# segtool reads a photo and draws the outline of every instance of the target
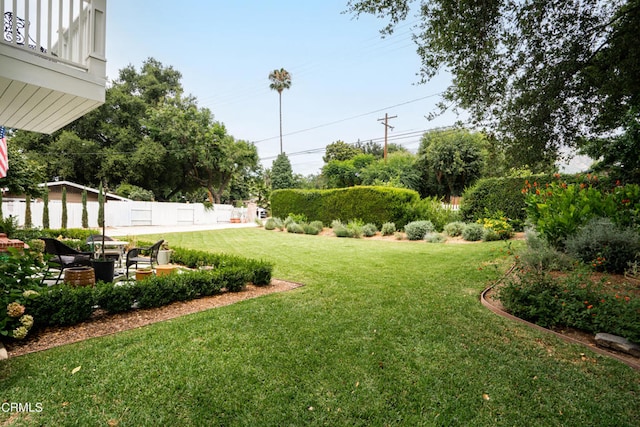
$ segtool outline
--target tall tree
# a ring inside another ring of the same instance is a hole
[[[420,191],[423,196],[432,195],[438,195],[448,197],[460,194],[464,188],[472,184],[481,174],[484,169],[486,153],[483,149],[484,143],[483,135],[462,130],[447,130],[445,131],[433,131],[425,133],[422,139],[418,153],[417,165],[422,174],[422,187]]]
[[[341,140],[338,140],[326,146],[325,151],[325,155],[323,156],[323,160],[326,164],[333,160],[340,160],[338,161],[348,160],[359,154],[363,154],[363,151],[353,145],[348,144]]]
[[[640,26],[640,0],[567,0],[563,1],[533,0],[514,1],[510,0],[348,0],[347,9],[354,14],[372,14],[389,19],[389,24],[383,30],[384,34],[393,32],[395,25],[407,18],[414,6],[419,20],[414,37],[422,63],[420,70],[423,83],[444,69],[453,73],[453,83],[445,92],[443,105],[454,104],[469,111],[475,122],[492,130],[505,145],[513,160],[541,168],[554,162],[563,146],[574,146],[581,141],[606,136],[623,128],[626,113],[640,104],[640,44],[636,41]]]
[[[289,89],[292,83],[291,79],[291,75],[288,71],[283,68],[274,70],[269,74],[270,89],[278,91],[279,97],[279,111],[280,133],[280,154],[283,154],[282,131],[282,93],[284,89]]]

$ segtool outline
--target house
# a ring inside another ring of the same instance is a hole
[[[88,187],[68,181],[56,181],[39,184],[40,187],[48,187],[50,201],[61,201],[63,188],[66,188],[67,200],[68,203],[82,203],[82,193],[85,189],[87,192],[87,202],[97,202],[99,191],[96,189]],[[4,193],[2,198],[6,201],[14,200],[17,201],[25,201],[25,194],[18,194]],[[105,197],[105,201],[122,201],[127,202],[132,200],[115,194],[106,192]],[[42,202],[41,197],[35,201]]]
[[[0,118],[0,125],[11,128],[47,133],[51,133],[98,107],[105,102],[106,76],[105,44],[106,38],[106,0],[48,0],[4,1],[0,2],[0,11],[3,15],[3,28],[0,37]]]

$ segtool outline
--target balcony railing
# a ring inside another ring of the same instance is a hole
[[[0,10],[3,15],[3,35],[0,42],[6,43],[52,61],[68,65],[104,78],[106,23],[106,0],[0,0]]]

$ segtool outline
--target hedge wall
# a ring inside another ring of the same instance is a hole
[[[525,177],[509,177],[480,179],[472,186],[466,189],[462,196],[460,211],[463,221],[475,221],[501,210],[516,225],[523,224],[526,218],[525,207],[525,197],[522,192],[526,181],[532,183],[536,182],[542,186],[555,181],[560,181],[568,183],[588,183],[597,187],[607,188],[611,186],[610,179],[604,179],[592,180],[590,175],[536,175]]]
[[[301,214],[306,216],[309,221],[320,220],[327,226],[334,220],[348,221],[356,219],[375,224],[379,227],[385,222],[394,222],[397,227],[402,227],[408,222],[406,206],[419,201],[419,194],[412,190],[389,187],[365,186],[358,186],[346,188],[323,190],[305,190],[293,189],[277,190],[271,193],[271,210],[274,217],[285,218],[290,214]]]

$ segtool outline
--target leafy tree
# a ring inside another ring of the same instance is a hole
[[[606,136],[622,128],[625,115],[640,104],[640,44],[636,41],[640,22],[640,0],[586,0],[552,1],[532,0],[516,2],[505,0],[421,0],[349,0],[346,7],[353,15],[372,14],[390,19],[382,33],[392,33],[396,25],[407,18],[414,7],[420,22],[414,37],[422,63],[420,73],[423,83],[445,68],[453,74],[453,83],[444,93],[443,107],[452,103],[469,111],[474,121],[491,129],[505,146],[511,159],[541,170],[556,161],[561,146],[575,146],[579,141]]]
[[[422,139],[418,154],[417,166],[422,173],[422,195],[443,195],[447,197],[460,194],[464,188],[480,177],[485,163],[485,154],[482,149],[483,145],[483,135],[477,133],[473,133],[463,130],[448,130],[426,132]]]
[[[398,151],[388,154],[387,163],[382,159],[377,160],[364,167],[359,173],[363,185],[387,185],[419,191],[421,182],[421,175],[416,166],[417,156],[408,152]]]
[[[292,82],[291,75],[288,71],[282,68],[278,70],[273,70],[269,75],[270,89],[278,91],[279,97],[279,108],[280,130],[280,154],[283,154],[282,133],[282,93],[284,89],[290,89]]]
[[[333,160],[343,161],[344,160],[350,160],[355,156],[364,152],[356,147],[341,140],[338,140],[326,146],[325,153],[323,157],[323,162],[328,163]]]
[[[7,188],[9,192],[16,194],[23,194],[31,196],[38,196],[42,194],[42,189],[38,184],[42,182],[44,178],[44,168],[36,161],[30,159],[17,145],[13,143],[13,136],[7,143],[9,167],[6,177],[0,179],[0,187]]]
[[[291,164],[286,154],[287,153],[280,153],[273,163],[271,170],[271,186],[272,190],[294,188],[295,183]]]
[[[384,156],[384,149],[383,145],[372,141],[365,143],[359,141],[354,144],[355,148],[359,149],[362,153],[366,154],[370,154],[374,156],[378,159],[382,159]],[[393,143],[387,143],[387,153],[391,154],[395,152],[409,152],[406,148],[400,145]]]

